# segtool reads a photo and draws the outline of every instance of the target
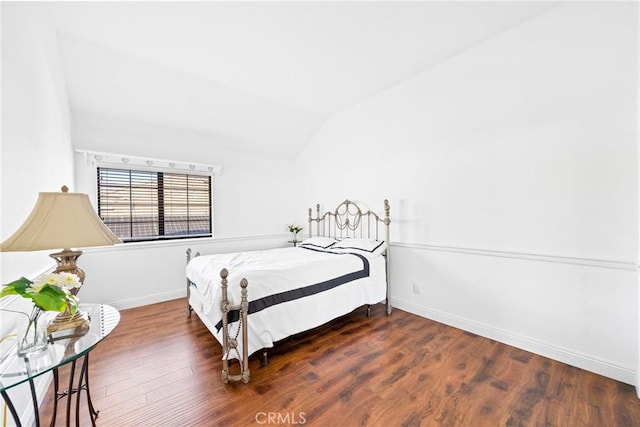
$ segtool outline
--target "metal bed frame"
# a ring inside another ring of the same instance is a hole
[[[389,237],[390,219],[390,206],[388,200],[384,199],[384,217],[370,210],[362,211],[357,204],[347,199],[339,205],[334,211],[320,212],[320,204],[316,204],[316,216],[312,215],[312,208],[308,208],[309,237],[313,237],[313,227],[316,232],[315,236],[330,237],[340,240],[346,238],[363,238],[379,240],[382,233],[379,228],[384,227],[384,237],[387,244],[385,252],[386,286],[386,314],[391,315],[392,307],[390,301],[389,269],[390,253]],[[249,382],[250,374],[248,363],[248,338],[247,334],[248,316],[248,281],[244,278],[240,281],[241,291],[241,297],[240,304],[231,305],[228,301],[227,290],[229,285],[227,281],[228,271],[225,267],[220,273],[221,279],[222,299],[221,304],[223,327],[223,360],[222,379],[224,383],[235,381]],[[231,336],[228,326],[228,312],[238,310],[240,314],[239,326],[235,335]],[[240,364],[240,373],[235,375],[230,373],[229,364],[229,354],[234,351]],[[193,310],[190,303],[190,282],[187,278],[187,311],[189,318]],[[193,257],[200,256],[199,252],[193,255],[190,247],[186,252],[187,264]],[[241,331],[242,355],[238,352],[238,336]],[[263,355],[264,364],[268,363],[265,351]],[[367,305],[367,316],[370,316],[370,307]]]
[[[387,246],[385,252],[385,261],[387,281],[386,309],[389,316],[392,309],[390,302],[389,269],[389,262],[390,250],[389,243],[390,207],[388,200],[384,199],[384,218],[370,210],[363,212],[358,205],[347,199],[339,205],[333,212],[328,211],[321,215],[320,212],[320,204],[316,204],[316,214],[315,219],[312,215],[312,208],[308,208],[309,237],[312,237],[312,224],[316,222],[316,236],[332,237],[338,240],[346,238],[365,238],[369,239],[380,240],[380,225],[384,225],[384,235]],[[366,218],[366,230],[364,222],[363,218]]]

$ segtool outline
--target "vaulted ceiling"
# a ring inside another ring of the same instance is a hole
[[[276,153],[293,158],[328,117],[548,10],[554,4],[535,2],[453,2],[47,2],[56,29],[72,112],[89,112],[188,129],[210,135],[233,149]]]

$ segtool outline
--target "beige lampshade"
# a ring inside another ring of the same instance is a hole
[[[11,236],[0,245],[0,252],[31,251],[50,249],[74,248],[113,245],[123,242],[106,227],[91,204],[88,195],[81,193],[68,193],[65,186],[62,192],[41,192],[34,208],[22,226]]]

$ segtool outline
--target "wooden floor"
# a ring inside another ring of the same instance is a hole
[[[94,405],[100,411],[97,426],[249,426],[254,425],[373,426],[640,426],[640,402],[631,386],[398,310],[387,318],[382,306],[373,307],[371,318],[365,318],[363,308],[316,330],[287,341],[271,352],[271,364],[261,368],[257,356],[250,361],[251,379],[249,384],[221,384],[221,348],[195,315],[189,320],[185,315],[183,299],[122,311],[121,322],[114,332],[91,353],[90,382]],[[51,404],[45,408],[45,422],[49,421]],[[83,425],[90,425],[83,406]]]

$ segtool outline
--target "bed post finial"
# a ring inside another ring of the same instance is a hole
[[[224,267],[220,273],[221,279],[222,297],[221,304],[223,341],[222,339],[223,353],[223,358],[222,379],[225,384],[231,381],[241,381],[244,383],[249,383],[250,374],[248,364],[248,336],[247,334],[248,294],[247,290],[248,282],[246,278],[242,279],[240,284],[241,288],[241,300],[240,305],[231,305],[228,300],[228,270]],[[230,336],[229,329],[229,313],[237,309],[240,313],[240,325],[238,326],[242,331],[242,358],[238,352],[238,337],[240,330],[236,333],[235,337]],[[239,375],[231,375],[229,368],[229,354],[234,350],[241,365],[241,371]]]
[[[391,244],[390,239],[390,205],[388,199],[384,200],[385,219],[384,217],[385,231],[385,239],[387,244],[385,260],[387,281],[386,309],[387,315],[391,315],[392,308],[390,298],[391,294],[390,293],[390,247]]]
[[[241,303],[240,308],[242,323],[242,343],[243,347],[242,352],[243,353],[242,358],[241,381],[245,384],[249,382],[250,375],[248,357],[249,359],[248,348],[248,321],[247,317],[248,313],[248,301],[247,290],[248,282],[246,278],[243,278],[240,283],[241,289]]]
[[[190,295],[191,289],[190,285],[191,285],[190,281],[187,277],[186,281],[186,285],[187,305],[187,317],[191,317],[192,310],[193,310],[190,304]],[[189,263],[191,259],[192,249],[187,247],[186,252],[186,264],[190,264]]]
[[[221,281],[221,289],[222,293],[221,308],[224,314],[228,309],[228,292],[227,294],[228,283],[227,279],[228,275],[228,270],[225,268],[223,268],[220,273]],[[226,314],[225,316],[222,317],[226,317]]]
[[[312,236],[312,232],[311,228],[312,222],[312,208],[308,208],[308,228],[309,238],[313,237]]]
[[[317,228],[316,235],[319,236],[320,234],[320,205],[318,202],[316,205],[317,217],[316,215],[317,221]]]
[[[227,289],[228,284],[227,280],[228,274],[228,270],[224,268],[220,271],[221,283],[221,293],[222,291],[221,307],[223,326],[222,328],[223,332],[223,355],[225,355],[223,360],[222,379],[225,384],[229,382],[230,378],[229,373],[229,368],[227,356],[230,350],[229,345],[228,326],[228,315],[229,309]]]
[[[390,207],[388,199],[385,199],[384,201],[385,219],[385,224],[388,225],[390,224]]]

